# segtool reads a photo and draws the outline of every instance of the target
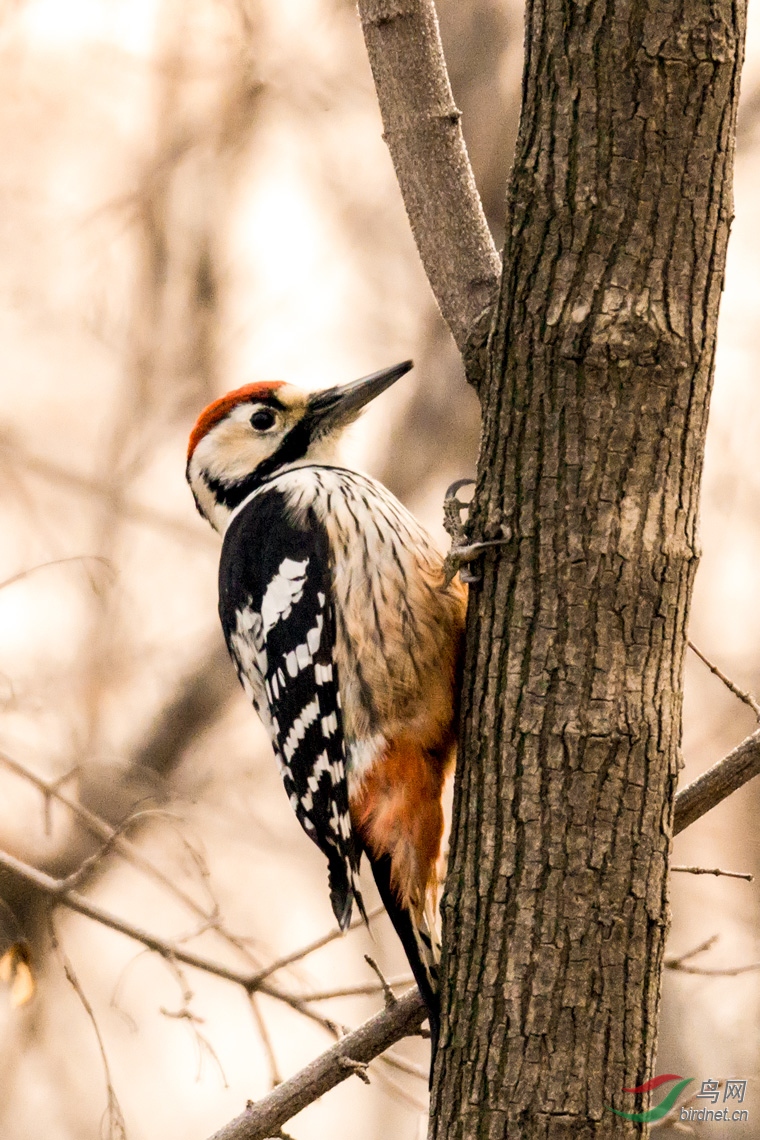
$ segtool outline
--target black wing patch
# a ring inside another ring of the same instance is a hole
[[[349,925],[353,900],[365,913],[357,883],[360,849],[350,821],[344,737],[336,665],[334,660],[335,628],[329,542],[323,526],[311,510],[300,523],[290,519],[284,494],[276,489],[262,491],[232,521],[224,538],[219,575],[219,610],[226,641],[241,680],[269,730],[287,793],[301,826],[327,856],[332,907],[342,930]]]

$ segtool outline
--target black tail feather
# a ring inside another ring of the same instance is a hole
[[[362,918],[367,923],[367,915],[358,883],[358,867],[362,851],[353,843],[348,854],[333,852],[328,856],[328,875],[331,905],[341,931],[345,932],[350,925],[354,901]]]
[[[373,857],[367,850],[369,860],[381,899],[403,946],[413,973],[427,1008],[431,1043],[431,1074],[438,1043],[440,1024],[440,1009],[438,995],[434,986],[437,982],[437,972],[435,966],[426,965],[421,956],[418,941],[418,937],[424,942],[428,942],[427,936],[420,930],[416,936],[410,913],[401,906],[391,885],[391,857],[386,854],[378,858]],[[431,973],[433,973],[433,984],[431,984]]]
[[[330,897],[332,908],[341,931],[345,932],[349,927],[352,915],[354,901],[365,923],[367,918],[363,900],[356,881],[356,873],[339,856],[328,861]]]

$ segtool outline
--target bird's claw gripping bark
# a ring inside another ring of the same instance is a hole
[[[482,573],[466,568],[487,549],[506,544],[510,538],[510,533],[499,539],[467,542],[466,526],[461,519],[461,512],[469,509],[470,504],[457,499],[457,493],[464,485],[473,485],[474,479],[460,479],[450,485],[444,497],[444,528],[451,538],[452,545],[444,560],[443,566],[444,578],[444,588],[448,586],[458,572],[463,583],[471,584],[481,581]]]

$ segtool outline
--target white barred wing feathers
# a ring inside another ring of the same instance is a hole
[[[349,811],[344,732],[334,654],[335,625],[329,544],[323,525],[310,509],[294,520],[281,491],[272,486],[257,493],[232,520],[224,538],[219,575],[220,615],[227,643],[244,687],[269,731],[288,797],[302,827],[328,858],[332,907],[342,929],[349,924],[354,898],[363,910],[357,880],[360,849],[353,832]]]

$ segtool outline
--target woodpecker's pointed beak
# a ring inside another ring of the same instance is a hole
[[[369,402],[388,388],[413,367],[413,362],[408,360],[401,363],[374,373],[346,385],[317,392],[309,398],[306,416],[312,439],[329,433],[350,423]]]

